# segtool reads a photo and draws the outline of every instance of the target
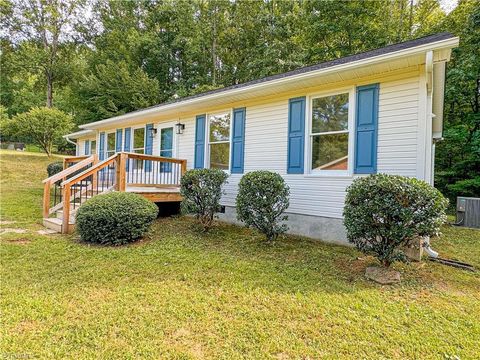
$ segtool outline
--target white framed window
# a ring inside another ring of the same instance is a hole
[[[353,121],[354,93],[353,89],[347,89],[331,93],[327,93],[311,96],[309,104],[308,134],[309,140],[309,154],[307,154],[308,168],[311,174],[340,175],[349,175],[352,173],[353,145]]]
[[[132,129],[133,133],[133,135],[131,141],[132,142],[131,146],[132,152],[140,154],[145,154],[146,127],[145,129],[144,125],[143,127],[139,127],[135,128]],[[144,164],[143,160],[138,160],[138,159],[134,161],[134,167],[138,170],[144,169],[143,168],[143,164]]]
[[[133,128],[132,144],[131,148],[134,153],[144,154],[145,152],[145,136],[146,134],[145,127],[140,127],[136,128]]]
[[[224,112],[226,113],[212,114],[208,114],[207,117],[208,129],[207,133],[208,151],[207,159],[208,159],[209,168],[217,168],[223,170],[229,170],[230,158],[230,144],[231,122],[231,112]]]
[[[92,155],[96,154],[97,150],[96,152],[96,140],[91,140],[90,143],[90,155]]]
[[[116,133],[114,132],[109,132],[111,133],[107,133],[106,140],[106,146],[107,158],[115,154],[116,148]]]

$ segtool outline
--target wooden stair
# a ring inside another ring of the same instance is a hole
[[[99,162],[96,156],[84,157],[70,158],[64,164],[64,170],[43,181],[44,185],[43,218],[43,223],[46,228],[62,233],[70,233],[74,231],[76,213],[79,207],[94,196],[110,191],[132,192],[137,193],[154,202],[174,202],[181,201],[180,189],[180,180],[186,170],[186,160],[170,158],[141,154],[120,152],[113,155],[107,159]],[[52,189],[54,190],[53,205],[51,195]],[[74,164],[68,168],[67,163]]]

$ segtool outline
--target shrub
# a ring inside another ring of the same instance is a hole
[[[239,189],[236,201],[237,219],[242,221],[249,227],[255,228],[264,234],[269,242],[276,239],[279,234],[283,233],[288,229],[287,225],[281,222],[287,220],[287,216],[283,215],[289,204],[289,188],[285,183],[284,179],[277,173],[266,171],[254,171],[244,175],[239,184]]]
[[[348,240],[356,246],[362,252],[376,256],[383,265],[388,267],[395,261],[405,261],[406,257],[401,249],[418,236],[432,236],[438,234],[440,226],[446,219],[445,212],[448,202],[439,191],[423,181],[412,178],[382,174],[378,174],[356,179],[347,190],[346,200],[343,214]]]
[[[50,177],[62,171],[63,169],[63,163],[61,162],[53,162],[49,164],[48,163],[47,169],[48,177]]]
[[[76,217],[76,227],[83,241],[94,243],[108,245],[121,245],[134,241],[139,238],[145,233],[152,222],[156,219],[158,212],[157,206],[152,202],[137,194],[121,192],[113,192],[96,196],[86,202],[79,208]]]
[[[226,181],[228,176],[224,171],[217,169],[196,169],[187,171],[182,177],[181,182],[181,195],[184,197],[181,205],[183,213],[194,214],[202,226],[204,231],[207,231],[212,225],[215,213],[219,210],[220,206],[219,202],[222,195],[222,186]]]

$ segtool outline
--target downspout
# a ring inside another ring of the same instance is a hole
[[[426,107],[426,122],[425,126],[426,132],[426,139],[428,146],[426,149],[425,160],[425,168],[424,179],[433,186],[433,118],[433,81],[434,57],[433,51],[428,51],[426,54],[425,63],[427,96]]]
[[[78,148],[77,143],[71,140],[68,136],[64,136],[64,137],[68,143],[69,143],[75,146],[76,152],[75,152],[77,156],[78,154]]]
[[[430,154],[427,154],[427,158],[429,157],[430,164],[430,168],[426,169],[425,174],[425,178],[429,177],[429,182],[433,184],[433,163],[432,159],[433,155],[433,151],[432,120],[434,115],[433,110],[433,51],[428,51],[426,54],[426,61],[425,65],[426,75],[427,99],[426,120],[427,124],[427,140],[430,145]],[[437,258],[439,254],[434,250],[430,246],[430,237],[424,237],[423,245],[423,249],[429,257],[433,258]]]

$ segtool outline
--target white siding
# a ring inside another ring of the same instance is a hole
[[[284,177],[291,191],[289,212],[294,213],[335,218],[341,218],[346,188],[352,181],[355,176],[336,176],[290,175],[286,173],[287,156],[288,98],[307,95],[310,93],[299,93],[292,96],[282,97],[260,105],[246,105],[245,161],[244,166],[246,172],[254,170],[265,169],[278,172]],[[419,107],[419,73],[410,74],[404,79],[384,82],[380,81],[377,172],[410,176],[415,176],[417,169],[417,155]],[[192,169],[194,158],[195,115],[178,119],[186,125],[183,135],[176,136],[177,158],[188,159],[187,167]],[[242,174],[232,174],[229,178],[222,201],[224,205],[234,206],[237,186]],[[154,154],[158,154],[159,134],[154,139]]]
[[[78,140],[78,143],[76,155],[79,156],[83,156],[85,153],[85,140]]]

